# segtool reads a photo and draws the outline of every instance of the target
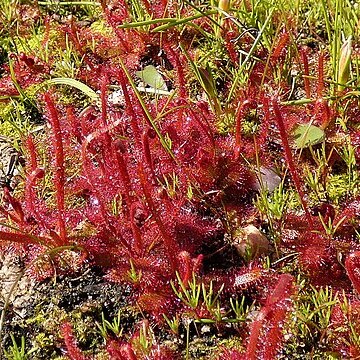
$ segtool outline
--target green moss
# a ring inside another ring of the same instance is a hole
[[[0,134],[6,136],[10,137],[14,135],[14,125],[9,121],[4,120],[6,121],[0,121]],[[0,114],[0,118],[3,119],[6,117],[10,116],[8,110],[9,109],[4,109],[4,110],[3,114],[5,115]],[[3,109],[0,109],[0,113],[1,111]]]
[[[42,349],[54,346],[54,336],[46,334],[47,333],[41,332],[36,335],[35,340],[34,342],[39,349]]]
[[[11,98],[5,102],[0,102],[0,134],[14,138],[26,135],[36,126],[43,122],[43,117],[35,101],[38,92],[42,85],[40,84],[35,84],[24,90],[25,98]]]
[[[109,35],[109,36],[114,34],[112,28],[109,27],[106,23],[104,19],[98,19],[98,20],[92,23],[90,27],[90,29],[94,31],[95,33],[99,33],[103,35]]]
[[[215,336],[211,338],[209,338],[195,337],[189,344],[188,349],[187,349],[189,353],[190,359],[197,359],[202,360],[209,359],[209,353],[210,353],[214,352],[217,348],[217,340]],[[185,360],[186,356],[186,351],[187,350],[183,351],[183,357]]]
[[[86,312],[83,307],[77,308],[70,312],[68,312],[56,305],[58,299],[54,298],[47,306],[40,304],[35,308],[35,316],[26,320],[26,324],[38,329],[35,337],[32,341],[34,345],[37,349],[34,356],[48,354],[54,354],[54,349],[58,348],[58,342],[61,337],[59,330],[63,321],[70,321],[73,327],[74,334],[80,347],[86,349],[88,353],[93,353],[96,349],[101,348],[103,341],[95,324],[95,319],[100,310],[98,306],[86,307]]]
[[[18,53],[24,52],[25,54],[34,55],[41,59],[45,58],[43,53],[44,49],[42,42],[44,38],[44,27],[41,26],[37,28],[33,27],[26,38],[18,37],[14,37],[13,40],[16,47]]]
[[[346,196],[350,194],[353,189],[349,189],[348,176],[347,174],[330,174],[327,178],[327,192],[330,199],[333,203],[337,205],[341,203],[345,198]]]
[[[336,329],[331,329],[330,325],[332,312],[334,307],[340,304],[340,300],[338,294],[329,287],[322,287],[317,289],[309,285],[305,279],[301,281],[299,276],[298,282],[299,290],[298,296],[294,302],[294,310],[293,315],[287,325],[288,338],[283,349],[283,354],[288,355],[295,359],[338,359],[338,354],[331,352],[333,341],[333,336],[332,332]],[[310,357],[310,353],[314,354],[315,357]]]
[[[224,349],[229,350],[235,350],[241,353],[245,351],[246,350],[243,339],[239,336],[233,336],[226,339],[219,341],[217,348],[215,351],[213,351],[210,357],[210,360],[215,360],[219,359],[219,357],[224,350]]]

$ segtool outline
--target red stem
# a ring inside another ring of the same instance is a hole
[[[152,179],[155,183],[156,179],[156,176],[154,170],[152,158],[150,149],[149,138],[149,133],[151,133],[152,129],[147,129],[149,130],[145,130],[142,135],[143,153],[149,169],[152,177]]]
[[[308,57],[305,49],[302,49],[300,52],[303,64],[304,69],[304,73],[303,77],[304,81],[304,85],[306,96],[309,100],[311,96],[310,84],[309,77],[309,68]]]
[[[287,136],[287,132],[285,126],[278,104],[277,100],[273,99],[272,103],[275,115],[275,117],[282,141],[285,153],[285,156],[291,176],[294,182],[297,192],[298,192],[303,209],[304,209],[306,218],[310,226],[313,227],[313,221],[307,205],[303,191],[302,192],[301,180],[295,167],[292,153],[289,144]]]
[[[29,213],[33,215],[35,214],[35,208],[34,204],[35,194],[35,188],[36,180],[40,178],[44,175],[44,171],[38,168],[37,158],[37,154],[34,142],[32,136],[28,136],[26,140],[26,146],[28,150],[29,156],[30,154],[29,169],[27,172],[25,186],[25,192],[26,208]]]
[[[234,159],[237,161],[240,155],[241,141],[241,122],[244,116],[245,110],[247,110],[248,109],[250,105],[250,101],[249,100],[245,100],[241,105],[239,105],[237,110],[236,117],[236,121],[235,140]]]
[[[149,185],[145,178],[144,170],[141,164],[139,164],[139,177],[148,206],[156,222],[163,237],[165,248],[166,253],[167,251],[169,261],[174,272],[177,270],[176,264],[176,260],[175,256],[178,252],[176,243],[173,240],[168,233],[164,224],[161,218],[153,201],[151,194],[149,190]]]
[[[57,111],[51,98],[48,94],[45,94],[45,102],[47,106],[50,113],[50,118],[49,118],[52,128],[53,137],[55,154],[55,176],[54,180],[56,191],[56,198],[58,214],[58,221],[59,235],[62,242],[63,243],[58,245],[66,245],[66,232],[64,216],[65,208],[65,195],[64,186],[65,180],[64,157],[62,138],[62,135]]]
[[[46,239],[28,234],[8,232],[4,231],[0,231],[0,239],[3,241],[7,241],[15,243],[26,244],[41,244],[46,243]]]
[[[135,242],[135,247],[137,252],[140,253],[143,249],[143,243],[140,231],[138,227],[135,222],[135,214],[137,206],[137,205],[134,201],[131,205],[130,210],[130,220],[131,224],[132,232],[134,236]]]
[[[271,59],[272,63],[275,63],[281,55],[283,50],[287,44],[289,40],[289,33],[285,31],[280,35],[280,39],[273,52],[271,56]]]
[[[107,211],[103,203],[101,195],[95,183],[94,186],[94,181],[91,169],[90,169],[88,157],[88,145],[92,141],[88,139],[83,142],[81,152],[83,167],[85,175],[87,180],[91,186],[93,192],[98,200],[99,200],[100,212],[104,221],[108,227],[110,231],[127,250],[128,250],[131,255],[133,253],[129,244],[122,235],[120,231],[117,231],[115,227],[111,223],[108,218]]]
[[[112,143],[112,151],[115,155],[115,157],[121,180],[123,184],[125,197],[128,207],[132,202],[132,198],[131,193],[133,192],[128,171],[127,172],[127,167],[122,154],[121,153],[121,140],[117,140],[113,142]]]

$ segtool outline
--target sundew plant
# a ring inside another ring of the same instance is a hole
[[[8,303],[3,306],[0,328],[5,359],[26,359],[353,359],[360,358],[360,207],[358,166],[360,161],[359,84],[359,34],[360,6],[351,0],[293,1],[177,1],[48,1],[30,2],[1,0],[0,131],[14,142],[21,156],[17,185],[5,184],[2,191],[0,231],[1,253],[22,257],[25,274],[41,284],[56,284],[63,279],[82,279],[84,272],[95,268],[106,284],[116,284],[127,293],[126,301],[112,312],[106,305],[80,325],[80,313],[61,312],[45,338],[33,331],[40,327],[39,314],[15,326],[5,326],[12,313]]]

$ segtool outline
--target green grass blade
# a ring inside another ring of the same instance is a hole
[[[170,22],[166,24],[159,26],[152,30],[152,32],[156,32],[163,31],[175,26],[185,24],[192,21],[202,17],[212,15],[217,13],[217,11],[215,10],[212,10],[205,12],[194,15],[186,18],[180,19],[175,19],[175,18]]]
[[[173,159],[175,159],[175,156],[169,145],[164,137],[161,133],[150,113],[145,103],[130,74],[122,60],[120,58],[120,64],[127,77],[130,84],[134,91],[136,96],[139,101],[141,106],[145,113],[152,127],[156,133],[160,141],[160,142],[164,148]]]
[[[55,78],[51,79],[46,82],[47,83],[51,85],[65,85],[73,87],[79,90],[89,97],[93,100],[95,101],[99,99],[99,95],[87,85],[77,80],[70,78],[60,77],[62,78]]]
[[[265,30],[272,17],[273,11],[273,9],[272,9],[265,21],[258,34],[250,50],[245,59],[238,70],[231,88],[227,99],[227,103],[229,103],[230,102],[238,84],[241,75],[245,67],[251,58]]]
[[[123,29],[140,27],[145,26],[151,25],[159,23],[167,23],[165,24],[171,23],[177,20],[178,19],[170,18],[156,18],[158,19],[153,19],[135,22],[122,24],[123,25],[118,26],[119,29]]]

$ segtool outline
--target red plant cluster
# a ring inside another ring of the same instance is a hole
[[[2,227],[0,234],[2,240],[21,244],[30,250],[29,260],[35,264],[41,253],[41,266],[44,267],[44,258],[51,258],[58,267],[64,266],[63,257],[72,256],[79,263],[86,257],[106,270],[110,280],[133,282],[140,307],[160,320],[161,314],[177,306],[168,283],[178,271],[185,286],[194,272],[200,275],[208,249],[227,247],[226,236],[232,233],[232,223],[226,218],[230,213],[240,224],[249,210],[256,187],[256,177],[248,164],[257,161],[272,165],[280,153],[286,164],[292,181],[300,199],[304,214],[289,214],[286,230],[294,230],[297,236],[289,242],[285,234],[280,247],[298,251],[301,267],[315,284],[325,285],[325,273],[336,286],[349,289],[349,278],[356,292],[360,292],[360,256],[358,251],[350,254],[351,240],[340,235],[357,215],[354,211],[344,211],[347,220],[338,229],[338,238],[334,240],[324,232],[316,214],[309,208],[298,160],[294,157],[289,135],[296,122],[305,123],[311,120],[324,128],[331,125],[334,112],[323,98],[324,84],[324,55],[319,55],[316,100],[305,109],[298,121],[299,109],[281,106],[278,93],[272,96],[264,95],[263,87],[275,88],[271,70],[284,64],[290,36],[284,31],[271,55],[260,49],[258,55],[269,59],[269,70],[261,62],[252,69],[248,89],[237,96],[238,107],[229,110],[235,119],[235,132],[221,135],[216,126],[218,120],[206,102],[190,100],[186,80],[189,72],[184,55],[177,46],[183,35],[174,29],[164,34],[160,35],[122,27],[130,18],[127,2],[103,2],[102,6],[107,21],[114,31],[111,38],[82,29],[73,21],[63,27],[85,63],[79,78],[100,92],[100,105],[90,106],[84,110],[56,105],[57,94],[48,90],[40,99],[48,126],[45,144],[36,143],[32,135],[26,139],[27,157],[25,186],[23,198],[17,199],[5,189],[5,205],[0,208],[1,213],[16,226],[16,232]],[[239,292],[260,281],[270,294],[251,325],[246,353],[238,356],[248,359],[273,359],[281,346],[283,334],[282,327],[291,308],[291,297],[296,293],[292,276],[283,274],[273,279],[263,275],[262,269],[245,265],[244,260],[239,260],[225,291],[235,290]],[[144,60],[154,53],[159,48],[164,55],[152,60],[156,66],[165,60],[172,74],[172,87],[178,92],[176,97],[141,100],[130,79]],[[12,64],[19,86],[23,89],[43,81],[50,73],[50,65],[22,53]],[[169,6],[167,0],[154,3],[143,1],[146,11],[155,18],[175,16],[179,11],[185,17],[190,9]],[[133,345],[109,341],[107,349],[112,358],[137,359]],[[251,110],[257,110],[261,124],[253,139],[242,135],[242,123]],[[76,347],[69,325],[65,324],[62,329],[69,355],[72,359],[86,359]],[[309,65],[306,51],[301,49],[298,67],[303,69],[305,94],[310,99],[312,91],[309,79]],[[1,93],[5,95],[19,95],[9,75],[1,80]],[[330,205],[318,209],[326,221],[339,219]],[[172,356],[165,348],[151,349],[152,359],[164,359]],[[118,87],[122,97],[120,106],[111,102],[111,87]],[[233,43],[226,38],[230,58],[235,63]],[[277,153],[269,155],[272,138],[276,139]],[[339,250],[346,256],[345,269],[338,261]],[[45,153],[50,166],[43,168],[40,152]],[[89,46],[89,39],[95,40],[98,46],[96,54]],[[48,183],[51,196],[44,198],[42,188]],[[64,254],[64,250],[80,251],[81,256]],[[210,266],[206,275],[210,279],[215,275]],[[227,358],[238,358],[235,351]],[[254,138],[260,147],[254,149]]]
[[[122,342],[114,340],[108,340],[106,350],[111,359],[122,360],[136,360],[141,359],[164,360],[170,360],[175,358],[175,353],[165,346],[160,344],[154,344],[144,351],[139,344],[140,340],[139,330],[133,336],[130,342]],[[66,347],[66,355],[72,360],[90,360],[95,358],[93,357],[84,355],[77,345],[70,323],[66,322],[61,326],[61,331]],[[145,332],[149,329],[149,324],[147,320],[143,320],[145,321],[140,325]]]
[[[286,322],[286,317],[291,310],[292,302],[291,298],[295,293],[295,289],[292,276],[283,273],[279,278],[276,285],[268,296],[265,303],[254,319],[250,327],[250,333],[248,342],[245,354],[243,354],[236,350],[225,350],[220,359],[237,359],[242,360],[261,359],[268,360],[275,359],[281,346],[283,339],[284,331],[283,327]]]

